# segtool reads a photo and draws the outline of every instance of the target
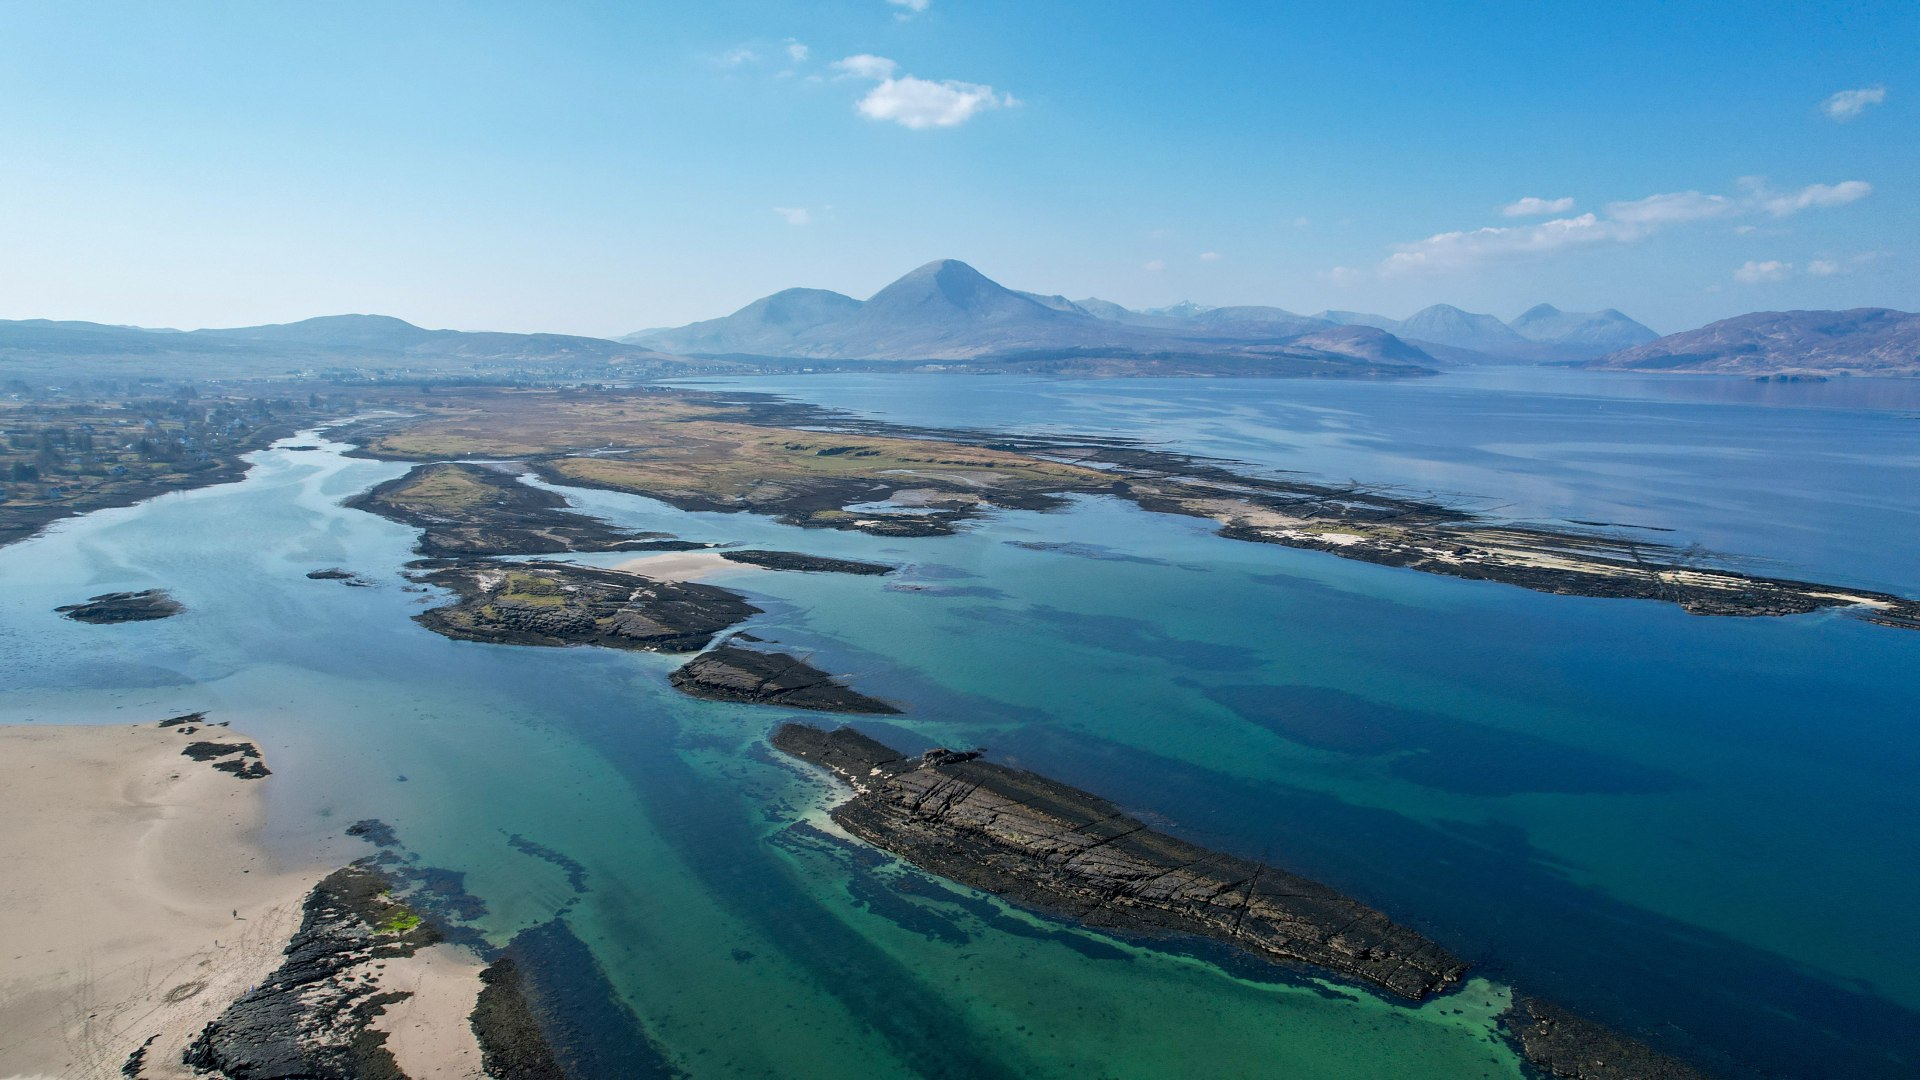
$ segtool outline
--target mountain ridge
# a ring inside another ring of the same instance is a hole
[[[1859,308],[1839,310],[1795,310],[1746,313],[1609,354],[1583,365],[1594,369],[1779,377],[1808,376],[1871,376],[1920,377],[1920,314],[1885,308]]]

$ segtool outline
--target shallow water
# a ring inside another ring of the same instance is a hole
[[[425,863],[465,872],[495,942],[577,900],[569,919],[666,1055],[696,1076],[1517,1076],[1487,1021],[1509,982],[1682,1045],[1731,1072],[1905,1076],[1920,1057],[1920,981],[1903,962],[1919,929],[1920,825],[1906,781],[1920,761],[1912,672],[1920,638],[1830,613],[1788,620],[1699,619],[1656,604],[1552,597],[1213,538],[1202,523],[1087,499],[1065,513],[1006,513],[952,538],[897,540],[795,529],[743,515],[689,514],[619,493],[567,490],[585,510],[676,535],[903,563],[894,579],[731,571],[724,580],[768,609],[753,627],[909,711],[869,730],[903,748],[966,743],[1097,791],[1191,838],[1285,865],[1365,898],[1473,958],[1489,980],[1416,1011],[1313,980],[1265,978],[1033,918],[789,825],[824,821],[830,786],[764,748],[786,711],[686,700],[664,684],[676,657],[452,643],[409,622],[425,598],[402,590],[413,531],[337,504],[405,467],[346,458],[324,451],[267,450],[245,482],[94,514],[0,551],[0,721],[146,720],[201,707],[261,738],[272,765],[273,843],[290,858],[343,861],[368,850],[339,831],[362,816],[386,819]],[[912,422],[1150,433],[1177,446],[1333,477],[1468,490],[1535,515],[1654,523],[1812,575],[1913,591],[1918,422],[1874,403],[1703,401],[1585,376],[1508,386],[1485,376],[1414,384],[1045,382],[983,379],[819,377],[781,387],[797,396]],[[104,590],[168,586],[189,610],[165,622],[94,628],[53,617],[51,607]],[[587,868],[578,897],[561,869],[510,848],[510,834],[556,849]],[[302,576],[336,564],[377,580],[368,590]],[[1660,496],[1636,501],[1636,474],[1662,476]],[[1830,543],[1822,530],[1843,520],[1859,532]]]

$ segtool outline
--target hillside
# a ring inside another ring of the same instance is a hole
[[[1609,354],[1584,366],[1603,369],[1765,376],[1920,376],[1920,315],[1883,308],[1864,308],[1841,311],[1794,311],[1749,313]]]

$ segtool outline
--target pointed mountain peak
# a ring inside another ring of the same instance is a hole
[[[867,303],[878,312],[899,306],[937,304],[966,311],[1005,306],[1009,304],[1046,310],[1042,304],[1009,290],[985,276],[966,263],[951,258],[928,263],[908,273],[874,295]]]

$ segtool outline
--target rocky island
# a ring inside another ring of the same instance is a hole
[[[1189,935],[1223,941],[1270,960],[1320,967],[1416,1001],[1456,984],[1468,965],[1430,940],[1326,886],[1276,868],[1201,848],[1152,829],[1101,798],[1038,775],[982,760],[974,752],[933,751],[911,758],[849,728],[828,731],[790,722],[771,736],[774,748],[827,769],[854,788],[854,796],[834,809],[832,817],[850,833],[953,880],[1095,926],[1148,935]]]
[[[459,601],[421,613],[415,620],[436,632],[457,639],[508,644],[554,646],[585,644],[655,652],[693,652],[705,647],[714,636],[760,611],[737,593],[711,585],[663,581],[614,570],[562,563],[503,563],[477,559],[427,571],[419,579],[457,592]]]
[[[98,624],[159,620],[179,614],[185,608],[163,589],[150,589],[141,591],[119,592],[96,595],[81,603],[57,607],[56,612],[76,621]]]
[[[672,685],[691,696],[716,700],[777,705],[792,708],[845,713],[896,714],[900,709],[850,689],[810,665],[790,655],[746,648],[729,641],[703,653],[669,675]]]
[[[868,576],[883,576],[894,572],[896,567],[884,564],[788,552],[756,550],[724,550],[717,553],[727,561],[777,570],[823,573],[839,573]]]

